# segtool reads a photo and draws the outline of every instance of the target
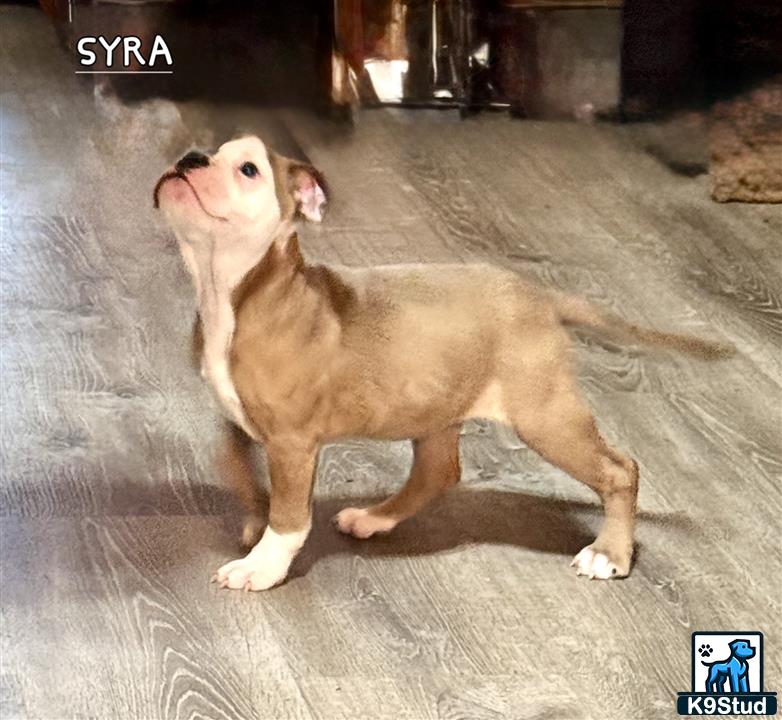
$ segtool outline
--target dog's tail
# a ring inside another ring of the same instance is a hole
[[[609,339],[619,342],[636,343],[680,352],[702,360],[710,361],[728,358],[736,354],[736,348],[731,344],[715,342],[684,334],[662,332],[654,329],[641,327],[625,321],[613,314],[599,309],[583,299],[561,294],[554,294],[554,303],[561,322],[566,327],[588,328]]]

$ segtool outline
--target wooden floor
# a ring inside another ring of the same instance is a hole
[[[760,629],[766,633],[766,689],[782,690],[780,432],[782,420],[782,212],[778,206],[716,205],[708,199],[708,178],[678,176],[645,149],[649,129],[515,121],[495,114],[462,121],[448,113],[366,111],[353,132],[293,114],[262,115],[249,109],[157,102],[130,109],[93,94],[92,82],[71,74],[47,22],[34,8],[0,7],[2,78],[2,650],[0,716],[10,718],[415,718],[615,719],[675,717],[675,693],[689,689],[691,631]],[[704,365],[679,357],[649,358],[635,350],[579,345],[582,382],[607,437],[641,464],[637,566],[625,582],[588,582],[568,568],[570,556],[591,539],[601,519],[595,496],[546,464],[504,432],[482,423],[466,426],[462,443],[465,482],[442,501],[386,538],[363,542],[339,536],[327,522],[336,509],[386,495],[401,484],[411,457],[406,444],[351,442],[324,449],[316,494],[315,529],[287,584],[262,595],[219,590],[207,580],[220,564],[238,554],[236,505],[210,469],[217,414],[206,391],[188,365],[187,339],[193,308],[191,289],[174,247],[150,205],[155,176],[194,138],[208,143],[259,126],[286,152],[298,149],[324,170],[335,198],[324,226],[306,228],[302,244],[311,257],[348,264],[490,258],[602,303],[631,320],[735,342],[742,354],[722,364]]]

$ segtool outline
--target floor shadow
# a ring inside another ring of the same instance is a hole
[[[463,487],[454,490],[415,517],[399,525],[392,533],[362,540],[343,535],[337,531],[331,520],[338,511],[347,506],[366,506],[381,499],[363,497],[327,498],[314,508],[313,530],[305,548],[292,569],[292,577],[304,574],[322,557],[339,553],[349,553],[364,557],[429,555],[453,550],[462,546],[474,544],[491,544],[515,546],[552,554],[572,555],[594,538],[587,525],[568,511],[574,509],[567,504],[524,493],[484,487],[479,489]],[[598,517],[601,508],[583,505]]]
[[[475,544],[509,545],[539,552],[570,557],[592,541],[603,517],[602,509],[598,504],[560,500],[510,490],[487,487],[473,488],[464,486],[454,490],[415,517],[403,523],[388,535],[379,535],[367,540],[361,540],[340,534],[332,523],[333,516],[344,507],[370,505],[382,498],[373,497],[345,497],[324,499],[315,504],[312,534],[291,570],[291,577],[303,576],[320,559],[334,554],[347,553],[363,557],[421,556],[451,551],[463,546]],[[637,514],[639,522],[691,531],[693,525],[685,513],[641,513]],[[643,547],[636,545],[636,560],[641,553]]]
[[[521,547],[539,552],[570,556],[592,540],[603,516],[599,504],[564,500],[491,486],[486,481],[479,486],[468,484],[457,487],[387,535],[360,541],[337,532],[330,519],[346,506],[368,506],[382,499],[358,493],[316,498],[311,536],[292,569],[292,577],[303,575],[321,558],[342,552],[364,557],[387,556],[418,556],[450,551],[465,545],[485,543]],[[230,491],[219,486],[205,483],[178,483],[155,485],[129,480],[112,483],[109,493],[93,496],[93,506],[88,509],[72,507],[59,514],[72,516],[139,518],[158,515],[162,517],[213,517],[220,520],[214,537],[193,539],[200,548],[207,547],[228,557],[242,553],[239,541],[243,516],[242,509]],[[692,531],[694,527],[685,513],[653,513],[639,512],[639,524],[648,523]],[[2,513],[10,516],[31,517],[11,504],[5,494]],[[65,495],[76,496],[67,489],[60,487]],[[264,504],[268,509],[268,498],[264,492]]]

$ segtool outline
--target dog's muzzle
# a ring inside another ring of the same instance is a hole
[[[174,169],[165,173],[157,182],[153,192],[153,201],[155,209],[159,209],[159,190],[166,181],[176,178],[186,180],[185,175],[190,170],[207,167],[210,161],[208,155],[198,151],[191,151],[186,154],[175,164]]]
[[[206,167],[209,165],[209,157],[205,154],[198,151],[190,151],[179,160],[175,165],[175,169],[179,174],[183,174],[190,170]]]
[[[175,170],[169,171],[163,174],[157,182],[153,191],[153,205],[155,209],[159,209],[159,193],[163,184],[169,180],[176,178],[184,179],[183,175]]]

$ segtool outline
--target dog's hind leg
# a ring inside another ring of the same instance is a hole
[[[238,498],[245,512],[241,541],[243,546],[251,548],[259,539],[264,525],[262,517],[263,507],[263,496],[257,480],[252,454],[254,442],[243,430],[231,423],[226,422],[223,432],[222,442],[217,457],[218,470],[222,478],[227,482]]]
[[[711,693],[717,693],[721,691],[722,680],[722,676],[719,671],[718,664],[709,666],[709,673],[706,682],[706,692]]]
[[[458,482],[460,475],[459,452],[459,426],[453,426],[441,432],[414,441],[414,460],[409,479],[398,493],[384,501],[368,508],[345,508],[333,518],[340,531],[358,538],[367,538],[376,533],[389,532],[400,522],[414,515],[425,505],[444,491]]]
[[[629,574],[633,552],[633,537],[638,485],[638,468],[635,462],[608,446],[598,432],[592,413],[580,396],[568,368],[564,367],[544,384],[545,389],[528,399],[513,414],[514,425],[521,439],[544,458],[595,490],[602,500],[605,516],[603,525],[595,541],[578,553],[573,561],[577,574],[600,579],[624,577]]]

